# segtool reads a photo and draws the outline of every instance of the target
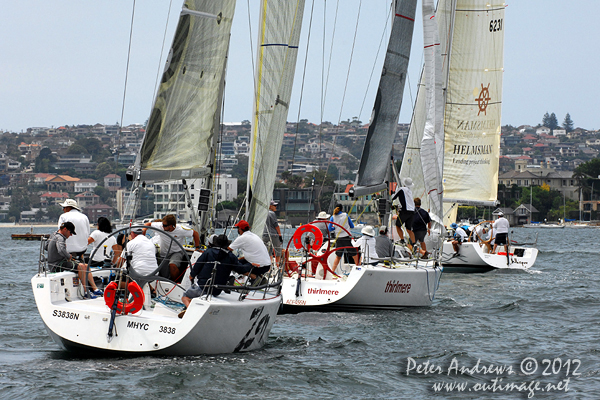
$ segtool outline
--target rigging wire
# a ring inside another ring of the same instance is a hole
[[[386,26],[382,33],[377,52],[375,58],[375,62],[379,57],[384,38],[387,36],[387,28],[390,21],[392,9],[393,7],[393,3],[391,3],[388,14],[386,20]],[[361,106],[359,113],[358,112],[359,118],[362,113],[369,89],[374,73],[376,65],[374,61],[367,85]]]
[[[358,11],[356,21],[354,36],[351,51],[346,78],[346,80],[342,97],[342,103],[341,101],[340,111],[338,119],[338,126],[341,121],[341,117],[343,109],[346,94],[350,72],[352,64],[353,56],[356,43],[356,40],[360,18],[361,9],[362,5],[362,0],[359,3]]]

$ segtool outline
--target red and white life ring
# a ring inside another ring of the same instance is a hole
[[[305,224],[296,229],[292,238],[293,243],[296,249],[301,249],[305,247],[302,241],[302,235],[312,233],[314,236],[314,242],[310,244],[310,248],[305,250],[315,249],[319,249],[323,243],[323,236],[321,230],[315,226],[310,224]]]
[[[133,297],[133,301],[125,304],[123,309],[123,303],[120,301],[117,302],[117,313],[122,314],[124,309],[124,314],[135,313],[139,312],[143,308],[144,300],[144,294],[141,288],[135,281],[131,281],[128,285],[127,288],[129,292]],[[105,304],[112,309],[116,293],[117,286],[116,282],[112,281],[106,287],[104,293]]]

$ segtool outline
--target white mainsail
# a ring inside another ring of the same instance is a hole
[[[235,8],[235,0],[212,1],[208,0],[186,0],[184,4],[151,115],[149,119],[145,137],[136,164],[140,171],[140,180],[161,180],[208,177],[214,172],[215,138],[219,129],[224,73],[230,37],[231,26]]]
[[[255,93],[248,172],[247,219],[254,233],[262,235],[269,208],[269,203],[272,198],[276,172],[283,139],[293,83],[304,8],[304,0],[291,1],[263,0],[261,5]]]
[[[370,124],[362,154],[353,194],[356,197],[377,192],[385,189],[390,162],[390,157],[396,132],[406,78],[412,40],[416,7],[416,0],[395,0],[393,24]]]

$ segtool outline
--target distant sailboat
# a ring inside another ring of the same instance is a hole
[[[343,258],[335,271],[331,270],[335,249],[324,246],[315,254],[293,261],[314,268],[319,263],[324,271],[323,277],[311,277],[309,272],[300,268],[290,277],[285,277],[282,289],[284,310],[297,311],[313,309],[395,309],[411,306],[428,306],[432,304],[442,271],[436,264],[436,260],[396,260],[391,258],[373,265],[364,262],[365,254],[361,265],[345,264]],[[352,196],[357,197],[382,191],[387,192],[391,150],[397,127],[411,46],[416,6],[416,0],[395,0],[393,24],[370,124]],[[293,242],[298,250],[304,246],[306,235],[314,235],[318,238],[323,224],[314,222],[297,229]]]
[[[504,3],[479,0],[440,0],[436,13],[440,35],[440,43],[443,60],[442,70],[444,97],[443,125],[444,139],[443,176],[444,225],[448,226],[455,221],[458,205],[494,206],[497,202],[498,170],[500,141],[504,30]],[[419,90],[400,176],[418,176],[421,172],[425,175],[426,165],[422,160],[423,154],[421,133],[426,125],[426,100]],[[446,242],[444,246],[443,262],[446,270],[450,271],[455,267],[475,269],[507,268],[506,255],[484,254],[479,244],[465,243],[461,246],[460,257],[450,258],[454,252],[450,243]],[[529,268],[535,261],[538,250],[529,248],[511,248],[511,265],[515,268]],[[423,182],[413,189],[414,197],[422,197],[432,189]],[[433,207],[431,203],[422,206]]]

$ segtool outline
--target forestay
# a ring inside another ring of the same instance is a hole
[[[248,177],[247,219],[254,233],[262,235],[274,186],[275,177],[285,129],[295,69],[304,8],[304,0],[290,1],[262,0],[257,55],[257,67],[255,81],[255,103],[254,101]]]
[[[158,180],[206,177],[213,172],[215,160],[215,137],[219,129],[219,115],[222,98],[222,84],[235,6],[235,0],[212,1],[208,0],[186,0],[184,4],[147,128],[146,134],[138,159],[137,165],[141,170],[141,179]]]
[[[368,131],[362,155],[354,189],[354,196],[360,196],[377,192],[385,189],[393,142],[396,135],[411,47],[416,6],[416,0],[395,0],[393,24],[386,55]]]

